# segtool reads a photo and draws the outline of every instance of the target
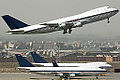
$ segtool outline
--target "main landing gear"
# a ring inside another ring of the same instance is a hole
[[[62,76],[58,79],[61,80],[70,80],[70,78],[66,76]]]
[[[96,76],[96,80],[97,79],[100,77]]]
[[[71,34],[72,30],[73,29],[69,28],[69,34]]]
[[[71,34],[72,30],[72,28],[69,28],[69,29],[68,33]],[[64,29],[63,34],[66,34],[67,33],[67,29]]]
[[[63,34],[66,34],[67,33],[67,29],[64,29]]]

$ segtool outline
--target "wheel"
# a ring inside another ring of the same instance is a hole
[[[108,23],[110,23],[109,17],[108,19],[107,17]]]
[[[71,34],[72,30],[70,28],[69,30],[69,34]]]
[[[66,34],[67,33],[67,29],[66,28],[63,32],[63,34]]]

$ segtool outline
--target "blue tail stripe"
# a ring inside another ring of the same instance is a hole
[[[2,17],[9,27],[11,29],[17,29],[22,28],[28,26],[29,26],[29,25],[23,22],[12,17],[8,15],[6,15],[2,16]]]
[[[33,65],[28,61],[19,54],[15,54],[15,55],[20,66],[21,67],[36,67]]]
[[[44,59],[34,51],[32,52],[30,52],[32,56],[35,63],[49,63]]]

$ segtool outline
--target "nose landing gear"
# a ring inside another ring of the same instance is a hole
[[[110,23],[110,19],[108,17],[107,19],[107,23]]]

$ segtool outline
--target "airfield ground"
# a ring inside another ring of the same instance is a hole
[[[0,73],[0,80],[50,80],[54,79],[55,80],[59,80],[59,77],[47,75],[42,75],[27,73]],[[99,79],[96,79],[95,76],[90,77],[92,76],[85,77],[82,77],[72,78],[69,80],[120,80],[120,73],[111,73],[106,76],[99,77]]]

